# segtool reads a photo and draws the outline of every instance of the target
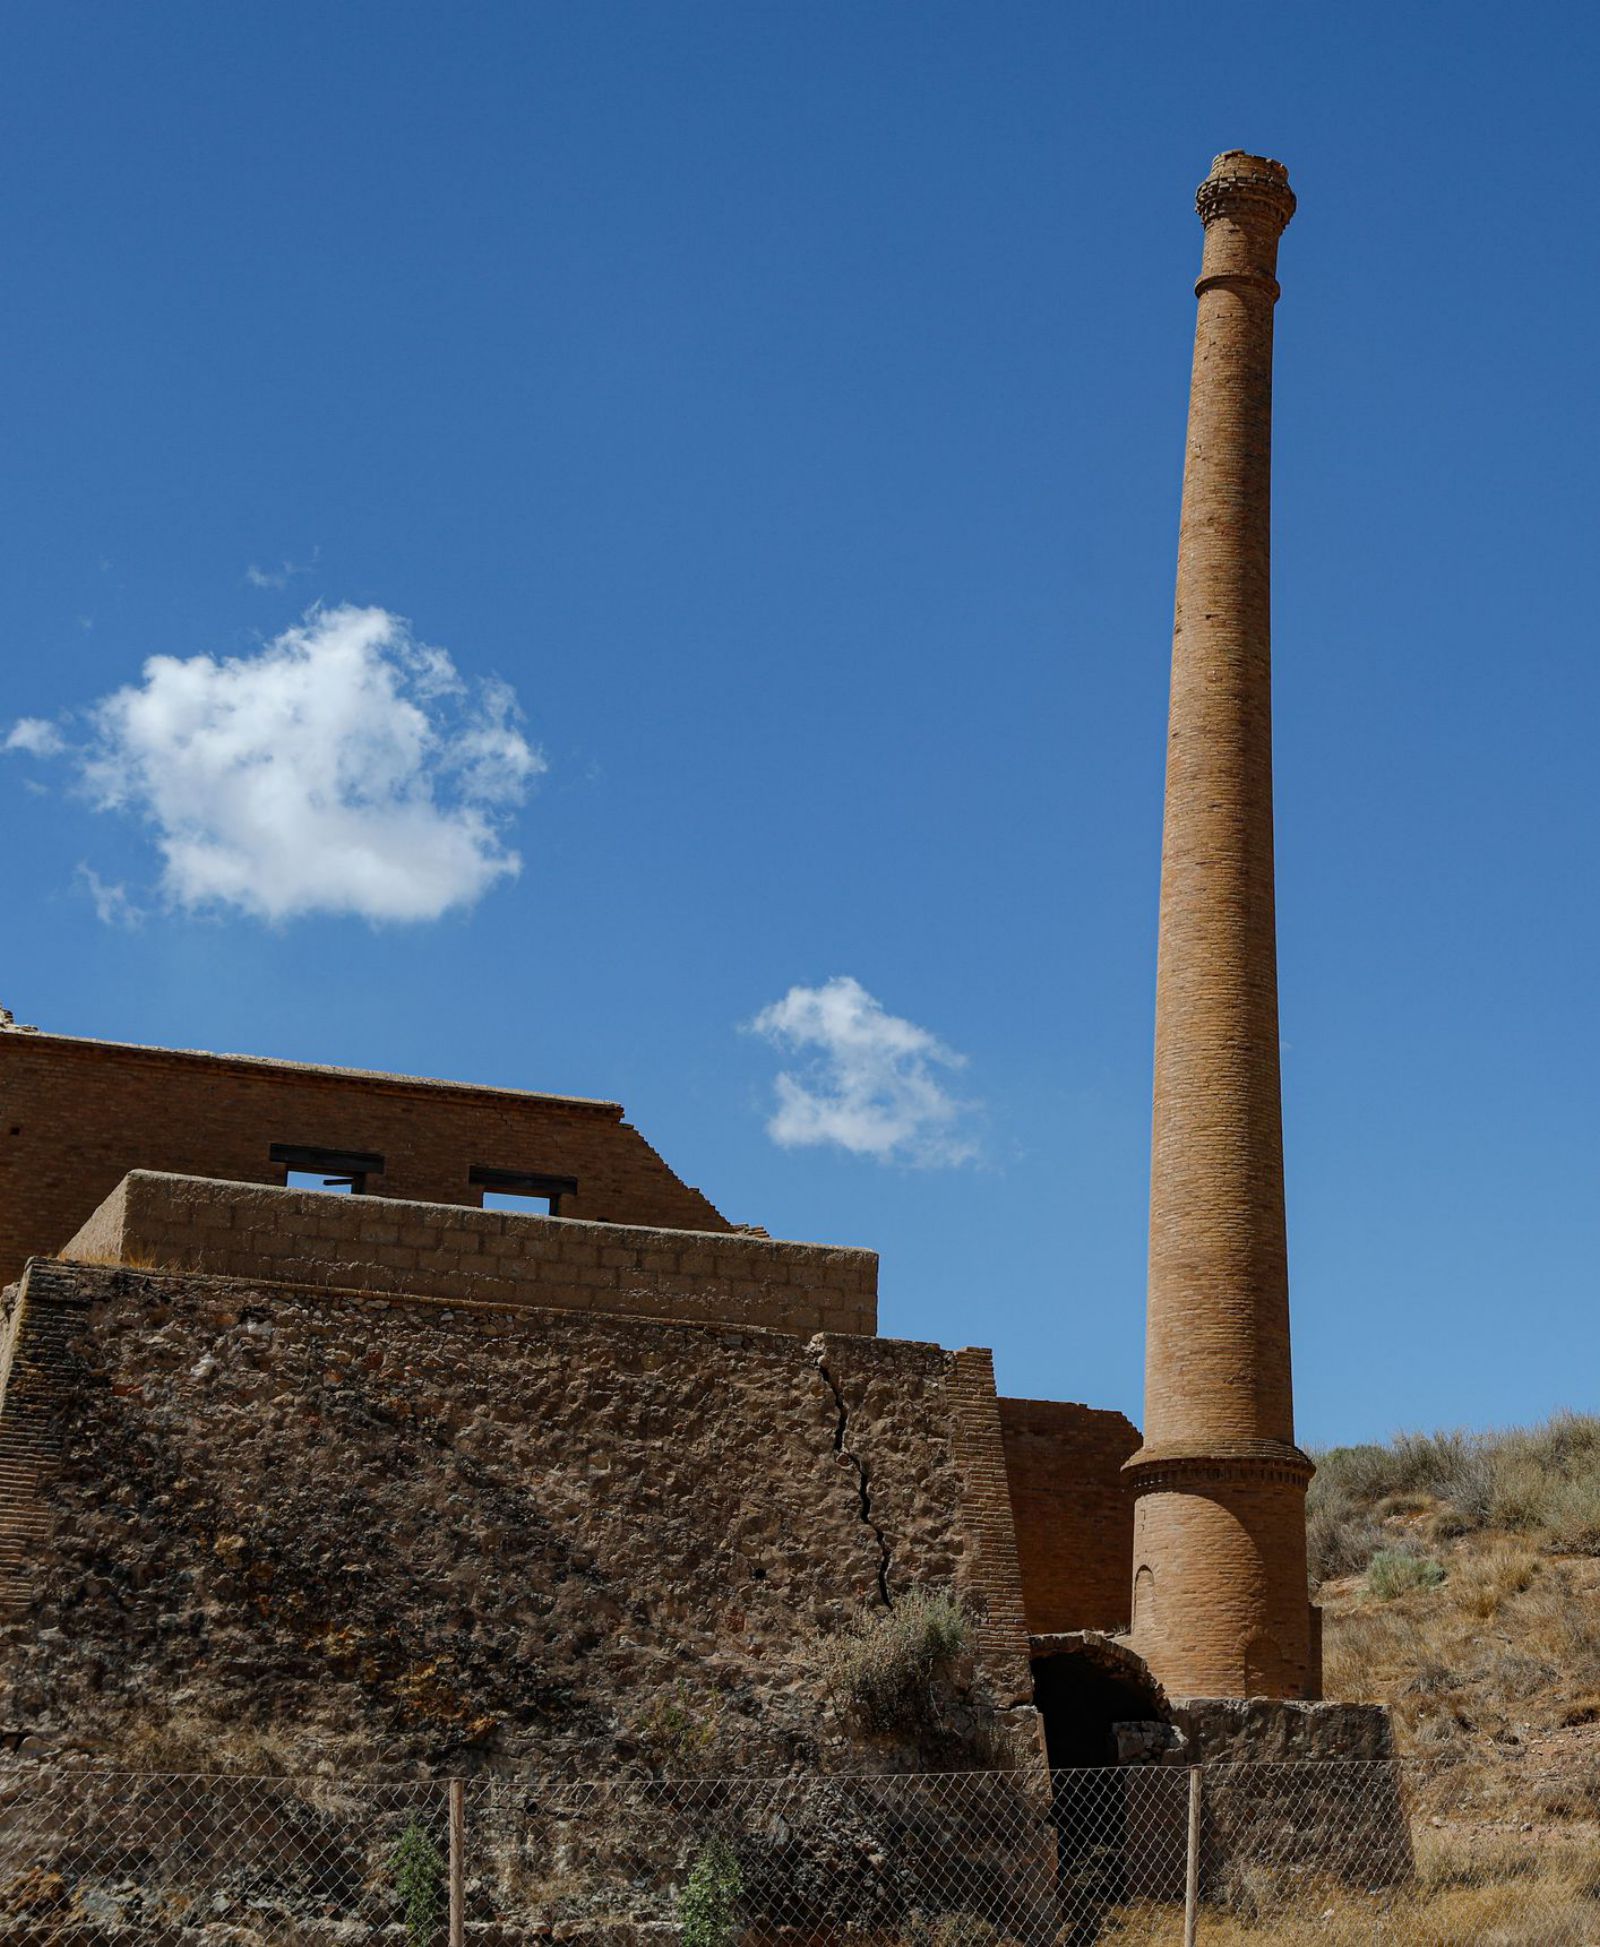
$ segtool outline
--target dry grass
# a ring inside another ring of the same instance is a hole
[[[1412,1775],[1419,1877],[1403,1911],[1420,1938],[1517,1944],[1556,1938],[1600,1941],[1600,1421],[1566,1414],[1539,1428],[1496,1435],[1409,1437],[1384,1448],[1346,1449],[1323,1458],[1324,1478],[1312,1512],[1312,1539],[1328,1577],[1318,1593],[1325,1615],[1325,1694],[1389,1703],[1401,1754],[1429,1761]],[[1346,1893],[1325,1925],[1303,1904],[1305,1918],[1267,1932],[1242,1926],[1237,1938],[1329,1939],[1356,1908]],[[1381,1937],[1407,1938],[1398,1920]]]
[[[1402,1947],[1443,1947],[1444,1943],[1482,1943],[1484,1947],[1547,1947],[1551,1941],[1600,1942],[1600,1847],[1581,1839],[1541,1845],[1508,1835],[1486,1841],[1482,1836],[1424,1832],[1416,1842],[1416,1876],[1403,1886],[1371,1890],[1286,1869],[1259,1868],[1238,1878],[1231,1904],[1202,1897],[1197,1936],[1210,1947],[1235,1947],[1236,1943],[1364,1947],[1379,1940]],[[1146,1903],[1109,1913],[1098,1930],[1100,1939],[1173,1947],[1182,1927],[1173,1904]]]
[[[121,1246],[109,1247],[90,1246],[75,1251],[70,1258],[61,1257],[60,1261],[97,1267],[162,1272],[180,1270],[184,1267],[173,1262],[171,1256],[161,1257],[144,1250],[124,1250]]]
[[[1600,1555],[1600,1416],[1562,1413],[1538,1427],[1483,1434],[1455,1432],[1400,1435],[1390,1443],[1333,1449],[1314,1455],[1319,1469],[1308,1496],[1308,1539],[1313,1577],[1321,1581],[1361,1572],[1379,1551],[1393,1546],[1395,1524],[1411,1524],[1408,1545],[1435,1544],[1467,1534],[1496,1530],[1521,1535],[1533,1546],[1559,1553]]]
[[[1399,1947],[1466,1947],[1550,1947],[1550,1942],[1600,1942],[1600,1917],[1593,1852],[1572,1847],[1559,1854],[1545,1852],[1515,1876],[1466,1882],[1431,1881],[1424,1869],[1409,1889],[1377,1893],[1300,1878],[1286,1895],[1289,1906],[1250,1917],[1202,1904],[1197,1935],[1208,1947],[1331,1947],[1368,1947],[1377,1940]],[[1172,1947],[1181,1936],[1181,1922],[1170,1905],[1124,1909],[1107,1917],[1098,1931],[1101,1939]]]
[[[168,1716],[131,1725],[117,1740],[114,1750],[106,1755],[120,1769],[156,1773],[222,1773],[257,1776],[287,1776],[304,1767],[305,1749],[292,1733],[176,1711]]]

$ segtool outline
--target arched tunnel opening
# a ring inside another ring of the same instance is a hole
[[[1137,1799],[1133,1773],[1115,1726],[1171,1722],[1162,1689],[1136,1655],[1108,1638],[1087,1632],[1071,1638],[1035,1639],[1032,1663],[1035,1703],[1041,1717],[1052,1782],[1052,1819],[1056,1831],[1058,1892],[1067,1924],[1064,1942],[1091,1942],[1100,1938],[1100,1921],[1107,1909],[1123,1904],[1129,1893],[1129,1851]]]
[[[1042,1718],[1048,1759],[1052,1772],[1069,1768],[1114,1766],[1121,1761],[1114,1725],[1142,1721],[1170,1721],[1162,1690],[1131,1652],[1121,1651],[1106,1638],[1103,1646],[1052,1649],[1033,1658],[1034,1700]]]

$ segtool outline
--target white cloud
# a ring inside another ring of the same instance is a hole
[[[809,1057],[801,1071],[781,1071],[774,1082],[778,1108],[766,1124],[770,1137],[784,1148],[830,1144],[883,1161],[954,1165],[972,1160],[977,1145],[962,1124],[972,1105],[952,1096],[935,1070],[963,1068],[966,1058],[943,1045],[928,1031],[890,1013],[852,977],[838,975],[817,987],[793,986],[783,998],[763,1009],[747,1026],[779,1047]]]
[[[77,875],[94,904],[97,918],[104,924],[132,927],[142,923],[144,915],[129,896],[123,883],[105,883],[88,864],[79,863]]]
[[[187,909],[232,908],[273,922],[315,913],[414,922],[472,904],[497,881],[520,871],[520,858],[503,844],[503,824],[546,763],[520,732],[515,694],[500,681],[466,684],[447,652],[416,643],[402,619],[382,609],[347,606],[312,612],[254,654],[223,659],[152,657],[139,681],[102,699],[91,709],[92,741],[71,753],[97,806],[137,816],[151,828],[163,859],[161,890],[171,903]]]
[[[44,719],[24,717],[14,723],[0,749],[21,752],[44,758],[59,755],[66,747],[65,741],[56,725]]]

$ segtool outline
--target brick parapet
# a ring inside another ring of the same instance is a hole
[[[304,1285],[709,1322],[749,1324],[806,1335],[821,1330],[870,1336],[876,1329],[877,1258],[874,1252],[729,1234],[603,1224],[438,1204],[255,1186],[139,1170],[128,1175],[61,1254],[76,1260],[167,1268]]]

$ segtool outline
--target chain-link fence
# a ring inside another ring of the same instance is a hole
[[[0,1773],[0,1938],[7,1946],[280,1947],[389,1940],[399,1947],[505,1947],[546,1940],[612,1947],[858,1944],[873,1947],[1060,1947],[1093,1942],[1469,1943],[1600,1943],[1600,1825],[1575,1819],[1555,1828],[1486,1819],[1466,1783],[1396,1765],[1315,1763],[991,1773],[714,1779],[568,1781],[526,1776],[419,1782],[134,1774],[55,1769]]]

